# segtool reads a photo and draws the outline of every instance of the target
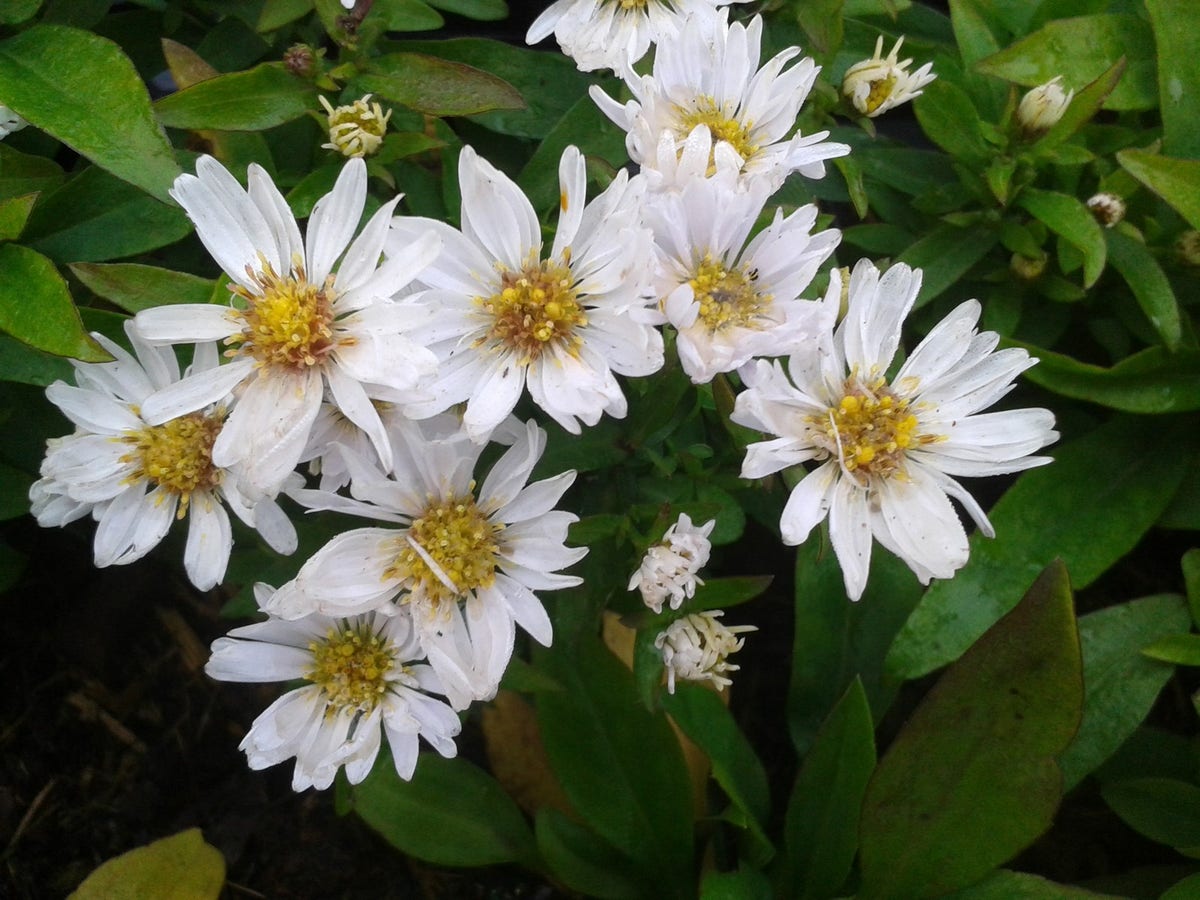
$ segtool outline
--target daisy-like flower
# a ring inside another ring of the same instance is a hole
[[[712,15],[716,8],[738,0],[557,0],[538,16],[527,32],[526,43],[535,44],[554,34],[562,52],[574,60],[581,71],[592,71],[605,68],[623,71],[642,59],[651,45],[676,38],[687,15]]]
[[[526,483],[545,446],[545,433],[531,421],[523,429],[511,423],[513,442],[477,489],[472,473],[483,447],[463,432],[456,417],[448,415],[420,422],[401,422],[397,427],[391,479],[366,460],[347,452],[353,499],[316,491],[296,491],[292,496],[312,508],[337,510],[392,523],[399,528],[362,528],[337,536],[303,565],[295,579],[280,588],[267,605],[267,611],[289,619],[317,612],[328,615],[351,615],[373,610],[411,613],[419,642],[456,708],[493,697],[513,652],[516,624],[545,646],[553,635],[548,615],[533,591],[576,586],[580,578],[554,573],[582,559],[587,549],[564,547],[568,527],[578,517],[552,509],[575,479],[574,470],[531,484]]]
[[[411,333],[442,360],[437,377],[426,386],[433,400],[409,405],[406,412],[420,419],[466,400],[465,429],[480,441],[512,412],[526,385],[534,402],[569,432],[579,434],[581,422],[594,426],[605,412],[620,419],[628,405],[614,374],[644,377],[663,365],[663,345],[648,283],[653,255],[653,238],[641,223],[642,182],[621,172],[603,193],[585,205],[586,171],[582,153],[568,146],[559,163],[561,210],[555,238],[548,254],[544,252],[540,223],[528,199],[513,182],[465,146],[459,158],[462,232],[430,219],[397,220],[392,238],[404,246],[423,233],[440,234],[446,251],[419,278],[430,289],[414,304],[426,312],[426,325]]]
[[[762,184],[740,191],[728,170],[708,179],[692,180],[679,191],[657,196],[647,209],[647,221],[655,232],[659,258],[656,288],[666,319],[679,331],[676,347],[684,370],[696,384],[709,382],[718,373],[732,371],[756,356],[785,356],[801,342],[815,338],[827,314],[820,301],[800,299],[821,264],[830,256],[840,239],[840,232],[831,229],[812,234],[818,210],[810,204],[785,217],[778,209],[773,222],[747,243],[747,237],[766,201],[766,192]]]
[[[757,15],[748,26],[728,22],[728,9],[721,9],[714,17],[692,16],[685,22],[677,39],[658,45],[651,74],[639,77],[630,69],[621,74],[635,98],[621,105],[594,85],[589,92],[604,114],[627,132],[626,145],[631,159],[644,168],[656,166],[662,134],[667,133],[681,146],[697,126],[706,125],[713,140],[737,155],[744,180],[763,179],[772,194],[794,170],[811,179],[824,176],[824,160],[848,154],[849,146],[825,141],[828,132],[789,137],[801,106],[809,94],[820,68],[807,57],[785,71],[783,66],[801,54],[798,47],[787,48],[759,68],[762,21]],[[717,168],[716,147],[709,169]]]
[[[668,528],[661,541],[648,549],[639,567],[631,577],[627,590],[639,590],[646,606],[656,613],[661,613],[664,602],[669,601],[670,609],[678,609],[686,598],[693,598],[697,586],[704,584],[697,574],[708,561],[712,545],[708,539],[716,523],[714,519],[697,528],[686,513],[681,513],[677,521]]]
[[[319,99],[326,111],[330,142],[322,145],[322,149],[332,149],[349,158],[359,158],[374,154],[382,143],[392,111],[384,113],[379,102],[370,103],[371,94],[367,94],[352,104],[333,107],[326,97],[320,95]]]
[[[313,427],[308,444],[300,458],[301,463],[308,463],[309,474],[320,475],[319,488],[323,491],[337,491],[350,482],[350,472],[340,448],[347,448],[356,455],[378,459],[369,436],[345,416],[328,397],[323,403]],[[376,400],[374,404],[385,429],[389,430],[405,416],[397,405]]]
[[[4,104],[0,102],[0,140],[17,131],[27,127],[28,122]]]
[[[255,683],[303,680],[308,683],[287,692],[258,716],[240,745],[252,769],[260,770],[294,757],[293,790],[330,787],[338,769],[344,767],[349,783],[359,784],[371,770],[385,734],[397,774],[410,780],[417,762],[419,736],[446,758],[456,756],[455,736],[461,731],[458,717],[444,701],[429,695],[444,693],[441,684],[429,665],[422,662],[410,616],[369,613],[336,619],[316,613],[291,622],[272,616],[266,621],[238,628],[214,642],[206,673],[217,680]],[[272,588],[260,583],[254,591],[261,608],[268,605]]]
[[[161,542],[175,519],[189,519],[183,564],[190,580],[200,590],[212,589],[224,576],[232,546],[232,532],[225,504],[280,553],[293,553],[298,540],[292,523],[272,500],[262,500],[253,508],[240,489],[236,473],[213,464],[210,452],[227,419],[223,401],[153,425],[140,413],[144,403],[156,392],[179,381],[179,366],[171,349],[147,346],[126,323],[136,357],[98,333],[92,335],[115,359],[106,363],[75,363],[76,386],[58,380],[47,388],[47,396],[77,427],[73,434],[50,440],[40,479],[31,488],[32,512],[43,527],[62,526],[91,512],[98,524],[93,555],[97,567],[130,563],[141,558]],[[217,348],[211,343],[198,346],[192,371],[201,375],[217,366]]]
[[[850,275],[847,312],[838,329],[789,359],[790,382],[781,364],[759,361],[741,369],[749,389],[738,396],[732,420],[778,437],[748,446],[741,476],[756,479],[809,460],[820,464],[793,489],[780,521],[785,544],[802,544],[814,526],[828,515],[831,541],[851,600],[860,598],[868,577],[872,537],[903,560],[925,584],[932,578],[948,578],[968,560],[967,536],[949,498],[957,499],[989,538],[994,532],[983,510],[953,476],[979,476],[1011,473],[1048,463],[1050,458],[1029,455],[1057,439],[1052,412],[1044,409],[1018,409],[979,414],[1011,390],[1015,376],[1037,362],[1022,349],[995,350],[999,335],[975,330],[982,307],[974,299],[961,304],[933,329],[892,377],[888,375],[897,351],[901,326],[919,291],[920,272],[898,263],[882,275],[864,259]],[[825,301],[836,309],[842,298],[842,277],[836,269]]]
[[[232,281],[234,306],[182,304],[143,310],[134,319],[141,337],[153,343],[181,343],[224,339],[232,362],[195,374],[148,399],[142,410],[147,421],[155,425],[201,408],[235,390],[239,400],[212,449],[213,464],[224,467],[240,465],[244,489],[254,497],[274,496],[303,454],[326,387],[340,411],[368,434],[385,464],[391,457],[385,429],[364,384],[404,392],[437,368],[434,355],[405,336],[413,315],[409,305],[383,301],[401,289],[438,254],[439,242],[435,234],[421,234],[379,263],[397,198],[385,203],[354,239],[366,198],[367,174],[362,160],[348,160],[333,189],[314,206],[304,241],[283,197],[260,166],[250,165],[246,191],[218,161],[204,155],[197,161],[197,176],[180,175],[171,193],[195,222],[199,238]]]
[[[860,114],[873,118],[920,95],[924,86],[935,80],[930,61],[911,74],[908,69],[913,59],[899,60],[899,54],[904,38],[899,38],[886,58],[882,56],[883,35],[878,37],[873,57],[850,66],[843,76],[842,92]]]
[[[732,683],[726,673],[739,670],[739,666],[729,663],[728,657],[742,648],[744,641],[738,634],[757,630],[756,626],[740,626],[728,627],[719,621],[724,611],[718,610],[690,614],[674,621],[655,638],[655,646],[661,651],[668,680],[668,692],[674,694],[676,680],[697,681],[712,681],[719,691]]]

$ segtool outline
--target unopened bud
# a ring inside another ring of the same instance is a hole
[[[1046,257],[1029,257],[1019,253],[1014,253],[1010,260],[1010,270],[1020,279],[1026,281],[1036,280],[1045,270],[1047,263]]]
[[[295,44],[284,53],[283,61],[288,71],[297,76],[308,79],[314,75],[316,70],[316,55],[311,47],[305,44]]]
[[[1074,95],[1074,91],[1064,91],[1061,85],[1062,76],[1056,76],[1049,81],[1030,90],[1022,99],[1017,110],[1017,120],[1023,131],[1030,136],[1036,136],[1045,132],[1060,120]]]
[[[1188,230],[1181,234],[1175,243],[1175,250],[1181,262],[1190,266],[1200,267],[1200,231],[1194,230]]]
[[[1110,228],[1123,220],[1126,210],[1126,205],[1122,198],[1112,193],[1100,192],[1091,197],[1087,202],[1087,206],[1096,220],[1106,228]]]
[[[913,62],[912,58],[901,61],[897,58],[903,42],[903,36],[898,40],[886,58],[882,56],[883,36],[877,39],[875,51],[871,58],[852,65],[845,73],[842,84],[842,93],[860,114],[873,118],[920,95],[924,86],[937,78],[931,71],[932,63],[927,63],[911,74],[907,67]]]

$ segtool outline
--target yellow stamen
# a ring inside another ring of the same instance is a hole
[[[719,106],[714,98],[707,96],[700,96],[695,99],[693,108],[689,109],[678,107],[679,125],[677,129],[678,137],[682,140],[697,126],[702,124],[708,127],[712,137],[714,148],[718,141],[726,141],[747,162],[761,149],[752,136],[753,123],[740,121],[728,114]],[[710,152],[708,175],[715,173],[715,153]]]
[[[714,333],[729,327],[756,328],[772,299],[771,294],[761,294],[753,287],[758,273],[745,267],[731,268],[706,253],[689,282],[700,305],[699,319]]]
[[[247,272],[257,286],[257,291],[231,284],[229,289],[246,301],[248,307],[240,312],[244,324],[241,332],[227,339],[227,343],[236,345],[229,355],[251,355],[262,364],[301,370],[322,363],[335,346],[332,326],[334,318],[332,275],[321,288],[308,282],[301,261],[295,261],[290,274],[285,277],[277,275],[270,264],[261,259],[262,270],[255,272],[247,266]]]
[[[122,461],[137,464],[131,480],[144,478],[178,496],[180,500],[176,516],[181,519],[186,515],[192,492],[211,489],[220,483],[223,472],[211,464],[211,449],[223,424],[224,410],[212,414],[192,413],[156,426],[147,426],[120,439],[133,445],[133,450],[121,457]]]
[[[573,287],[573,276],[567,265],[554,261],[532,261],[519,271],[501,270],[501,288],[491,296],[476,301],[494,320],[489,333],[480,343],[494,341],[519,352],[522,364],[538,359],[551,345],[562,346],[572,353],[583,341],[575,330],[587,325],[586,311],[577,300]]]
[[[312,666],[305,677],[322,689],[326,696],[330,713],[343,710],[356,710],[368,712],[378,705],[386,692],[389,678],[397,666],[394,649],[384,638],[362,625],[352,626],[344,621],[340,626],[331,628],[324,639],[309,643],[309,649],[312,654]]]

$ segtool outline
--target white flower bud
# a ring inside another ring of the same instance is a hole
[[[911,74],[907,68],[914,61],[910,58],[899,62],[898,57],[903,41],[903,36],[898,40],[886,58],[882,57],[883,36],[879,36],[873,57],[852,65],[845,73],[842,84],[842,92],[860,114],[873,118],[920,95],[924,86],[933,81],[936,77],[931,71],[932,63],[927,63]]]
[[[8,135],[24,128],[28,125],[28,122],[14,112],[4,104],[0,103],[0,140],[8,136]]]
[[[368,94],[351,104],[334,108],[323,95],[319,98],[327,113],[330,143],[322,144],[323,148],[336,150],[348,158],[360,158],[375,153],[381,144],[392,112],[384,113],[379,103],[368,103],[372,95]]]
[[[1030,136],[1041,135],[1060,120],[1074,95],[1074,90],[1064,91],[1061,85],[1062,76],[1056,76],[1049,81],[1030,90],[1022,99],[1017,110],[1017,120],[1024,132]]]
[[[1110,228],[1123,220],[1126,210],[1126,205],[1122,198],[1112,193],[1100,192],[1089,198],[1086,205],[1098,222],[1106,228]]]
[[[645,605],[656,613],[661,613],[664,601],[669,598],[671,609],[678,609],[685,598],[694,597],[696,586],[704,583],[696,574],[708,561],[712,545],[707,538],[715,526],[715,520],[710,520],[704,526],[695,527],[687,514],[680,514],[678,520],[667,529],[661,542],[648,548],[639,568],[632,575],[628,586],[629,590],[639,589]]]
[[[738,634],[757,630],[756,626],[741,626],[727,627],[717,620],[724,612],[717,610],[692,614],[677,620],[656,637],[655,646],[661,650],[668,677],[668,692],[674,693],[676,678],[691,681],[712,681],[720,690],[732,682],[724,673],[738,670],[738,666],[728,663],[726,658],[742,648],[744,641]]]

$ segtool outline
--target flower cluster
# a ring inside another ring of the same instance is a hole
[[[750,480],[806,464],[779,523],[784,542],[799,544],[824,517],[852,599],[865,588],[873,537],[927,580],[948,577],[967,561],[966,533],[950,501],[955,499],[989,535],[988,517],[955,478],[1013,472],[1048,461],[1032,454],[1057,437],[1047,410],[982,413],[1035,361],[976,328],[981,307],[970,300],[952,313],[895,369],[901,327],[918,294],[921,274],[899,263],[883,274],[865,259],[848,276],[834,268],[823,299],[809,290],[840,244],[839,231],[819,228],[816,206],[771,210],[768,200],[790,176],[817,178],[850,147],[796,126],[820,69],[794,46],[761,63],[762,20],[730,21],[730,10],[708,0],[559,0],[533,24],[530,40],[554,33],[583,69],[614,68],[633,99],[622,103],[593,87],[598,109],[623,129],[636,172],[620,171],[589,200],[586,158],[573,146],[560,154],[557,220],[551,240],[523,189],[467,145],[458,156],[459,225],[396,213],[403,195],[390,197],[361,225],[369,194],[366,156],[379,147],[390,115],[367,100],[328,111],[331,148],[348,156],[331,191],[314,205],[304,233],[266,170],[251,164],[244,187],[219,161],[204,155],[171,191],[228,281],[228,303],[144,308],[127,327],[132,353],[97,335],[113,362],[76,365],[76,384],[54,383],[47,393],[77,428],[51,443],[31,501],[42,525],[61,525],[92,513],[97,565],[129,563],[159,544],[174,518],[190,519],[184,567],[202,590],[221,582],[233,543],[227,507],[280,553],[296,549],[296,534],[278,499],[372,521],[333,537],[284,584],[254,590],[262,620],[215,642],[207,671],[216,679],[254,682],[303,681],[258,717],[241,745],[255,769],[295,758],[294,787],[327,787],[340,769],[353,784],[365,778],[386,739],[397,773],[412,777],[420,738],[444,756],[454,755],[459,711],[495,696],[522,633],[544,646],[553,640],[552,622],[537,593],[580,585],[567,570],[588,552],[565,544],[576,515],[557,508],[576,477],[571,469],[532,481],[547,444],[546,430],[513,414],[532,405],[570,435],[628,412],[623,379],[652,377],[674,355],[692,383],[742,387],[732,420],[773,437],[748,448],[741,475]],[[726,685],[741,631],[693,602],[716,524],[680,516],[645,556],[629,583],[654,613],[672,619],[657,639],[672,692],[677,678]],[[843,90],[862,114],[873,116],[916,95],[932,78],[928,63],[911,75],[893,51],[851,68]],[[193,364],[181,372],[175,350],[191,345]],[[631,67],[655,43],[648,75]]]

